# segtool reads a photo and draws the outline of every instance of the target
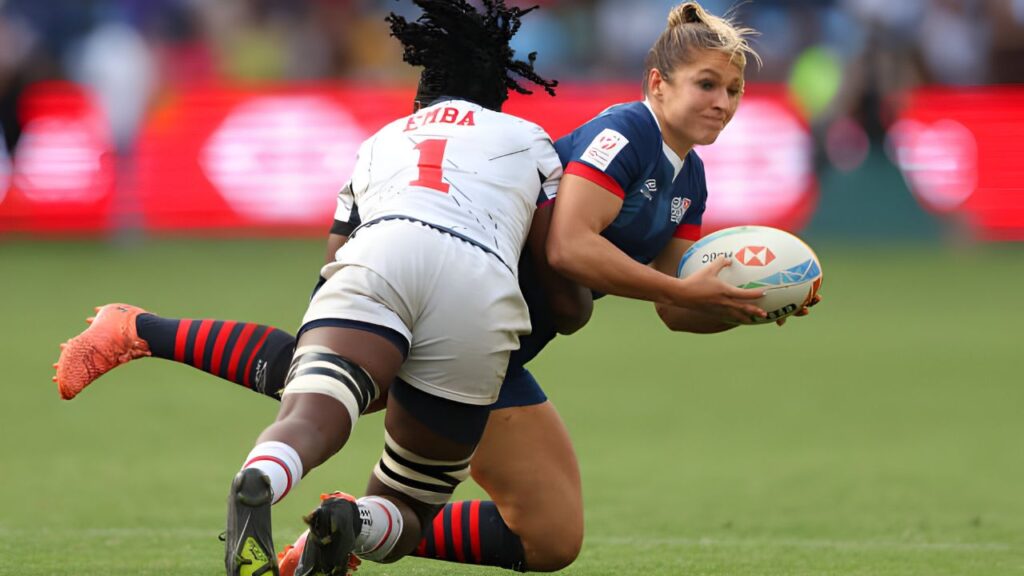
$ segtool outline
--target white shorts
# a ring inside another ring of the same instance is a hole
[[[515,275],[494,256],[471,244],[422,224],[403,220],[389,220],[362,229],[339,250],[336,262],[326,265],[321,272],[327,282],[314,294],[302,324],[320,320],[348,320],[386,327],[403,335],[410,344],[408,357],[399,371],[399,378],[427,393],[465,404],[488,405],[496,401],[511,352],[519,347],[519,336],[530,332],[529,314]]]

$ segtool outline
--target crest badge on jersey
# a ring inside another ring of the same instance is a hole
[[[671,221],[676,224],[680,224],[686,212],[691,204],[691,200],[688,198],[682,198],[676,197],[672,199],[671,210]]]
[[[622,134],[612,129],[604,129],[601,133],[597,135],[591,143],[583,153],[581,159],[591,164],[595,167],[601,170],[606,170],[617,155],[629,144],[629,140]]]

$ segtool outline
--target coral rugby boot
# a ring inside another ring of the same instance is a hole
[[[114,303],[95,308],[96,315],[87,319],[90,325],[86,330],[61,345],[61,351],[58,361],[53,365],[57,372],[53,380],[57,384],[61,397],[66,400],[72,399],[96,379],[112,369],[131,360],[151,355],[148,344],[138,337],[135,321],[138,315],[147,312],[141,308],[126,304]]]
[[[293,576],[309,533],[307,529],[297,538],[294,544],[286,545],[284,549],[277,554],[280,576]]]
[[[306,530],[297,538],[294,544],[286,545],[282,552],[278,553],[278,560],[280,576],[294,576],[299,560],[302,554],[310,530]],[[348,560],[348,575],[351,576],[358,568],[362,561],[355,554],[350,554]],[[335,492],[330,494],[322,494],[320,498],[322,502],[332,498],[341,498],[354,501],[353,497],[342,492]]]
[[[293,576],[346,576],[352,574],[360,562],[352,553],[356,538],[360,533],[362,525],[358,507],[353,497],[344,493],[336,492],[331,494],[321,496],[322,504],[304,519],[309,527],[304,541],[298,554],[298,562]]]
[[[227,529],[225,535],[225,564],[228,576],[279,576],[279,572],[271,535],[271,506],[273,498],[269,478],[257,468],[248,468],[239,472],[233,480],[228,499]]]

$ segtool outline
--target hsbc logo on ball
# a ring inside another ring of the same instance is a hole
[[[767,265],[774,261],[775,257],[774,253],[768,248],[764,246],[748,246],[741,249],[735,253],[735,260],[746,266],[757,267],[762,267]]]

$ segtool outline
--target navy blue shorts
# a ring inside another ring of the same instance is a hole
[[[390,388],[391,398],[397,401],[414,417],[433,431],[457,443],[468,445],[476,445],[482,436],[489,416],[489,407],[485,405],[477,405],[463,404],[435,396],[417,389],[397,378]]]
[[[509,366],[497,400],[491,407],[492,410],[504,408],[528,406],[540,404],[546,401],[547,397],[534,377],[526,368],[517,364]]]
[[[463,404],[436,397],[412,387],[400,379],[396,379],[390,389],[390,394],[408,410],[415,417],[434,431],[456,442],[466,444],[476,443],[482,435],[487,421],[488,410],[536,405],[544,402],[548,399],[539,384],[530,372],[517,364],[509,367],[497,401],[489,407]]]

